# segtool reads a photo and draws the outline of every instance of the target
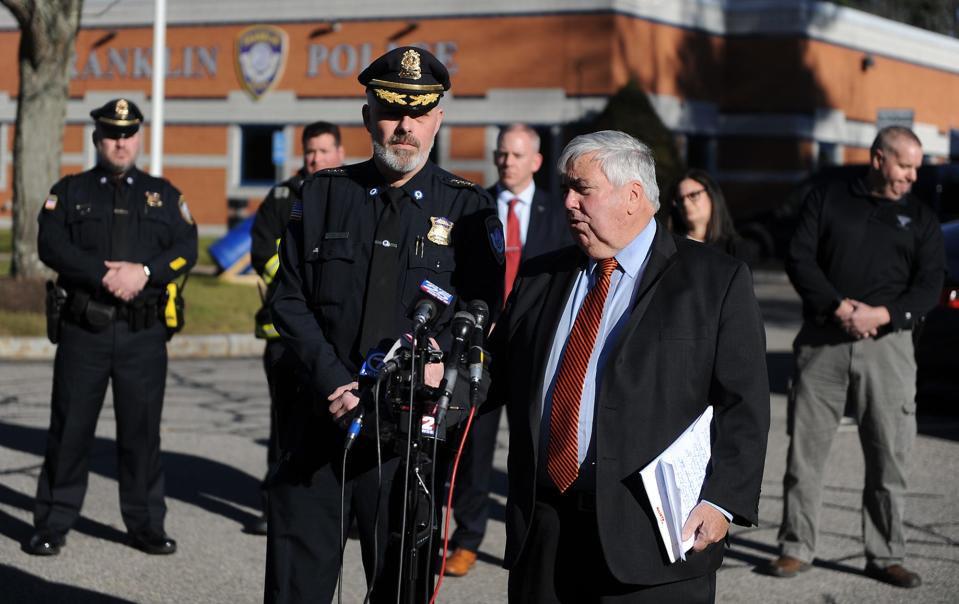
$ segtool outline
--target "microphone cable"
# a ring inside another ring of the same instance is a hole
[[[378,567],[378,531],[382,493],[382,455],[380,433],[380,417],[379,402],[380,386],[384,377],[381,373],[377,378],[374,387],[374,419],[377,461],[377,495],[373,521],[373,565],[370,582],[362,604],[368,604],[376,583]]]
[[[401,604],[404,561],[405,561],[405,546],[406,530],[409,502],[408,492],[410,472],[409,464],[411,455],[413,418],[414,410],[414,391],[417,355],[415,334],[411,346],[412,351],[411,358],[409,403],[404,471],[402,518],[401,522],[399,555],[400,557],[397,580],[396,604]]]
[[[475,406],[471,408],[455,458],[451,476],[446,509],[441,567],[433,595],[428,604],[434,604],[441,587],[445,573],[449,539],[449,525],[452,509],[452,503],[458,467],[476,410]]]

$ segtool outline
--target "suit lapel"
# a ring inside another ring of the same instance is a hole
[[[536,187],[530,208],[529,222],[527,232],[527,238],[523,247],[521,259],[523,260],[543,253],[546,248],[546,243],[544,239],[548,238],[551,233],[547,225],[543,223],[546,217],[547,210],[546,203],[546,195]]]
[[[667,231],[661,223],[657,223],[657,228],[647,265],[639,285],[634,305],[630,312],[630,316],[618,338],[610,358],[615,358],[622,353],[622,349],[642,320],[649,305],[662,278],[675,263],[677,259],[676,253],[677,249],[671,234]],[[614,364],[608,362],[606,370]]]

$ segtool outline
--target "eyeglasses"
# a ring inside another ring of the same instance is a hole
[[[674,205],[682,205],[687,199],[691,202],[695,203],[699,201],[701,195],[706,192],[705,188],[683,195],[678,195],[674,200]]]

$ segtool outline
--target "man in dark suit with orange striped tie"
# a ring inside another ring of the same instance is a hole
[[[496,201],[499,218],[503,224],[506,243],[504,286],[504,303],[509,294],[522,262],[572,243],[561,202],[535,184],[534,175],[541,167],[543,158],[540,152],[540,138],[536,130],[525,124],[512,124],[501,129],[493,156],[498,174],[498,182],[487,190]],[[492,466],[501,414],[498,410],[477,418],[473,425],[464,451],[454,492],[453,513],[457,528],[452,537],[455,548],[447,561],[445,575],[465,576],[474,564],[485,532],[488,515]]]
[[[604,603],[714,602],[716,571],[723,559],[723,544],[730,522],[756,525],[769,419],[769,398],[763,324],[746,264],[704,246],[672,235],[653,218],[659,205],[654,160],[648,147],[623,132],[605,131],[576,137],[560,157],[568,222],[576,244],[523,264],[506,307],[491,335],[492,381],[486,405],[506,404],[510,425],[506,553],[510,602],[589,602]],[[684,539],[695,538],[686,560],[669,563],[638,472],[673,442],[711,404],[714,411],[710,466],[699,499],[682,526]]]

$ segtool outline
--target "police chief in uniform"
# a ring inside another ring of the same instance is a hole
[[[268,472],[274,467],[279,457],[275,421],[275,380],[284,378],[274,375],[281,370],[279,363],[283,356],[284,348],[272,321],[266,301],[275,289],[274,280],[279,267],[279,244],[292,210],[295,195],[306,178],[319,170],[342,165],[344,157],[340,129],[334,124],[320,120],[304,126],[301,138],[304,165],[294,175],[272,188],[257,210],[251,230],[251,265],[267,286],[263,306],[255,316],[255,336],[266,341],[263,359],[271,400],[271,418],[267,457]],[[246,530],[252,533],[265,535],[267,530],[265,491],[263,515],[247,525]]]
[[[344,525],[356,517],[367,581],[374,585],[373,601],[395,601],[396,575],[382,569],[401,553],[387,550],[390,488],[399,460],[384,447],[383,482],[379,498],[375,446],[371,439],[359,438],[349,453],[345,476],[341,476],[344,432],[334,421],[357,405],[357,374],[368,351],[385,340],[392,341],[411,329],[406,310],[421,297],[420,284],[426,279],[456,296],[460,304],[480,298],[492,306],[501,294],[503,238],[493,203],[484,190],[439,168],[427,159],[444,114],[438,102],[450,85],[447,69],[426,50],[402,46],[375,60],[358,78],[368,94],[362,113],[374,150],[373,158],[363,163],[321,171],[305,181],[282,242],[277,290],[271,299],[272,317],[284,343],[302,364],[303,392],[280,394],[280,443],[283,451],[278,471],[269,488],[269,523],[265,601],[270,602],[329,602],[333,596],[341,560],[340,487],[345,486]],[[447,327],[456,308],[446,308],[436,324],[439,342],[449,342]]]
[[[99,158],[96,167],[77,175],[67,176],[54,185],[39,215],[38,251],[41,260],[58,274],[57,285],[67,296],[51,331],[59,333],[54,368],[51,421],[34,510],[35,532],[23,549],[33,555],[58,555],[66,535],[78,517],[87,485],[88,463],[99,414],[108,384],[112,382],[117,431],[118,478],[121,512],[132,546],[151,554],[172,554],[177,543],[165,533],[164,477],[160,457],[160,425],[166,375],[168,327],[162,317],[162,298],[168,283],[190,270],[197,256],[197,229],[181,194],[170,182],[142,172],[135,165],[140,143],[139,129],[143,116],[134,103],[118,98],[91,112],[95,122],[93,137]]]

